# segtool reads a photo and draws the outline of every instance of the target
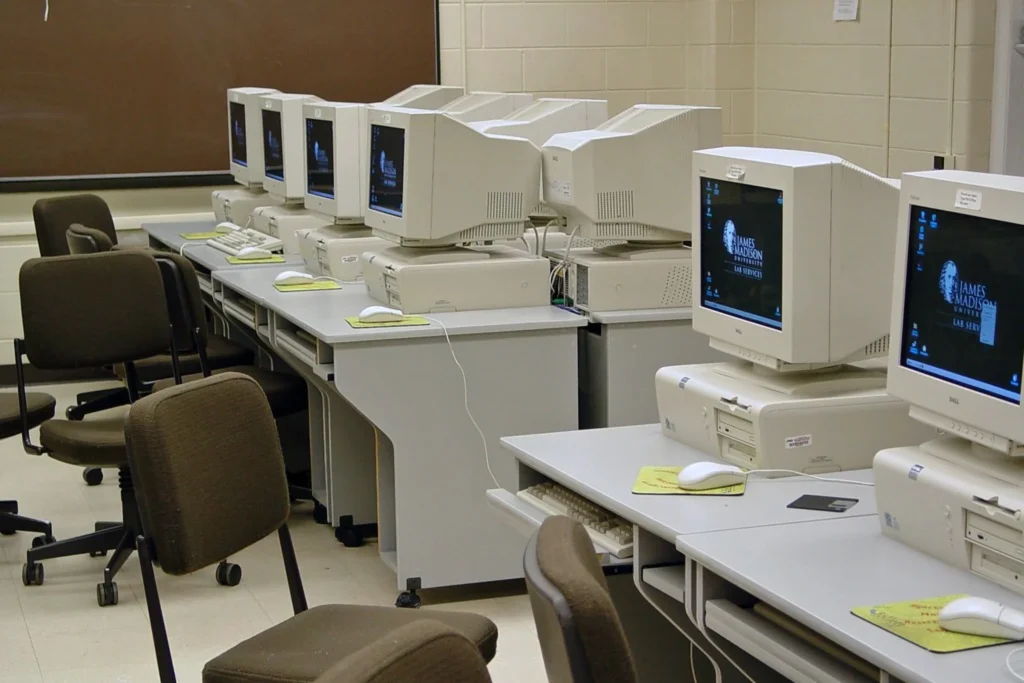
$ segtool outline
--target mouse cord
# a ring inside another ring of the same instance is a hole
[[[207,241],[203,241],[187,241],[183,242],[179,250],[179,255],[183,257],[187,246],[198,246],[205,245]]]
[[[1018,654],[1024,652],[1024,648],[1015,648],[1008,653],[1005,661],[1007,669],[1014,678],[1019,681],[1024,681],[1024,675],[1018,672],[1011,663],[1011,659]]]
[[[465,411],[482,442],[486,467],[491,478],[497,488],[503,488],[496,478],[491,466],[488,447],[486,438],[483,432],[472,413],[468,401],[468,385],[465,371],[456,354],[446,326],[440,320],[431,317],[423,316],[423,318],[440,326],[444,333],[447,344],[454,362],[460,373],[463,387],[464,403]]]
[[[747,477],[752,474],[788,474],[829,482],[873,487],[876,485],[872,482],[867,482],[843,479],[822,476],[809,474],[793,470],[781,469],[756,469],[745,472]]]

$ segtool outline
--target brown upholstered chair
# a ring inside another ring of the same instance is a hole
[[[67,241],[66,233],[73,224],[79,224],[101,232],[106,236],[111,244],[118,244],[113,217],[107,204],[100,196],[89,194],[81,194],[40,199],[33,205],[33,217],[40,256],[46,257],[67,255],[71,254]]]
[[[28,429],[34,428],[54,416],[55,400],[52,396],[42,393],[27,393],[25,397],[25,406],[23,410],[19,404],[19,396],[15,393],[1,393],[0,398],[0,440],[22,434],[23,424]],[[0,501],[0,535],[11,535],[19,531],[29,531],[43,534],[37,539],[33,539],[34,545],[40,545],[54,541],[50,522],[19,516],[17,500]],[[25,414],[24,422],[20,417]]]
[[[350,655],[316,679],[316,683],[491,683],[485,663],[478,650],[465,636],[438,622],[423,620],[401,627]]]
[[[128,370],[127,390],[131,399],[138,398],[137,383],[132,362],[167,349],[170,343],[170,331],[159,268],[149,253],[127,251],[79,256],[63,256],[28,260],[21,268],[19,282],[24,338],[14,340],[19,399],[28,402],[24,377],[23,356],[40,369],[60,370],[123,363]],[[100,605],[117,603],[114,576],[132,551],[139,530],[138,515],[127,462],[123,415],[80,421],[51,419],[41,423],[38,447],[30,442],[26,421],[21,426],[26,451],[82,467],[119,467],[123,521],[116,523],[97,523],[95,533],[33,548],[28,551],[22,579],[26,585],[40,585],[44,579],[42,560],[80,554],[102,555],[114,549],[97,590]]]
[[[563,516],[548,517],[528,543],[524,556],[524,572],[548,679],[552,683],[636,683],[637,677],[631,653],[620,621],[609,593],[609,589],[589,536],[582,524]]]
[[[74,222],[66,232],[66,240],[68,245],[69,253],[74,255],[107,252],[112,250],[115,244],[103,231],[87,227]]]
[[[308,609],[287,521],[290,508],[286,479],[276,426],[265,396],[253,379],[231,372],[157,391],[133,404],[125,426],[130,460],[138,496],[144,533],[138,542],[143,581],[161,682],[175,681],[172,659],[155,580],[153,558],[158,557],[162,571],[174,575],[191,573],[230,556],[277,531],[295,616],[241,643],[207,663],[203,672],[203,683],[312,682],[340,662],[405,625],[423,620],[439,621],[469,639],[487,662],[495,655],[498,629],[487,618],[467,613],[365,606],[327,605]]]

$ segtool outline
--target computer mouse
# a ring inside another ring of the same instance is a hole
[[[1024,640],[1024,613],[989,599],[974,597],[965,597],[952,601],[939,612],[939,624],[943,629],[966,634],[1018,640]]]
[[[739,467],[711,462],[698,462],[685,467],[678,473],[678,483],[681,488],[689,490],[704,490],[729,486],[744,483],[747,474]]]
[[[274,284],[285,285],[298,285],[311,283],[315,281],[315,276],[306,273],[295,271],[284,271],[277,275],[274,280]]]
[[[358,316],[359,322],[370,323],[393,322],[401,321],[405,318],[401,311],[383,306],[370,306],[363,309]]]
[[[230,222],[225,221],[217,224],[214,231],[221,234],[230,233],[240,230],[240,226]]]
[[[271,257],[275,254],[267,250],[256,247],[244,247],[237,252],[236,258],[243,260],[257,260]]]

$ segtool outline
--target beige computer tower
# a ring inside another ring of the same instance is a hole
[[[567,293],[576,308],[589,312],[598,312],[685,307],[692,306],[692,283],[691,260],[688,250],[670,249],[658,253],[640,252],[629,254],[627,244],[596,249],[573,250],[567,282]]]
[[[364,226],[343,228],[331,226],[313,230],[300,230],[297,234],[299,249],[308,272],[330,277],[346,282],[362,280],[362,264],[361,255],[366,252],[377,252],[394,244],[373,236],[370,229]]]
[[[254,210],[262,206],[281,205],[283,201],[275,198],[261,190],[252,190],[245,188],[234,188],[225,190],[217,190],[212,192],[211,199],[215,217],[218,222],[230,222],[245,228]]]
[[[329,225],[324,219],[300,206],[290,205],[261,206],[253,211],[252,216],[254,229],[282,240],[285,254],[300,254],[298,232],[321,228]]]

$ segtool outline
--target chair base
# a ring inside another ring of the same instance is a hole
[[[0,501],[0,535],[11,535],[19,531],[23,531],[41,533],[46,541],[52,541],[52,525],[48,521],[25,517],[18,515],[18,502],[13,500]]]
[[[97,412],[129,404],[130,400],[127,388],[120,387],[118,388],[86,392],[76,396],[76,405],[67,408],[65,415],[68,420],[81,420],[87,415]]]

